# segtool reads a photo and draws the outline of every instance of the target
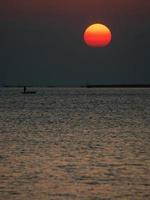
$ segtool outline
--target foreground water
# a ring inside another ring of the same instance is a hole
[[[38,88],[38,93],[33,95],[22,95],[20,89],[0,89],[0,199],[5,200],[76,200],[114,200],[118,199],[133,200],[146,200],[150,199],[150,101],[150,89],[66,89],[46,89]]]

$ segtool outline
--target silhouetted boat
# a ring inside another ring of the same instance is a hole
[[[22,94],[36,94],[36,91],[27,91],[27,87],[25,85],[24,88],[24,92],[23,90]]]
[[[36,94],[36,91],[29,91],[27,92],[22,92],[22,94]]]

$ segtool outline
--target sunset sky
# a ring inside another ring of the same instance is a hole
[[[7,0],[1,0],[0,5],[0,52],[1,56],[0,63],[0,84],[5,85],[63,85],[104,84],[150,84],[150,1],[146,0],[75,0]],[[83,36],[86,27],[94,23],[101,23],[107,25],[110,29],[112,33],[112,42],[108,47],[102,48],[90,48],[84,43]]]

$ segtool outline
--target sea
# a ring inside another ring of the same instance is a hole
[[[29,88],[29,90],[37,90],[37,94],[22,94],[22,88],[0,88],[0,199],[3,200],[146,200],[150,199],[150,88]]]

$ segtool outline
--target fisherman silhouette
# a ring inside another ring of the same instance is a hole
[[[27,89],[25,85],[24,88],[24,93],[26,93]]]

